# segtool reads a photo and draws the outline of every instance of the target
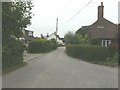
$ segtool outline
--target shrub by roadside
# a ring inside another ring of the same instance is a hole
[[[24,44],[19,40],[15,40],[14,38],[10,38],[9,37],[8,42],[5,43],[4,41],[2,44],[3,45],[2,52],[2,67],[4,68],[12,66],[23,62],[23,58]]]
[[[116,65],[118,65],[118,52],[116,52],[109,62],[112,64],[113,63]]]
[[[41,53],[48,52],[57,48],[57,44],[55,40],[55,39],[48,40],[44,39],[37,39],[33,41],[31,41],[28,45],[28,52],[31,53]]]
[[[108,64],[113,64],[117,63],[117,59],[115,62],[112,58],[114,57],[115,51],[114,53],[107,47],[100,46],[94,45],[82,45],[78,44],[74,45],[76,44],[70,44],[72,45],[67,45],[66,48],[66,52],[68,55],[73,57],[82,59],[82,60],[94,63],[101,64],[110,65]],[[114,63],[109,63],[112,61]]]

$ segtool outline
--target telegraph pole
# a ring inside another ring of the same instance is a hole
[[[58,27],[58,17],[56,20],[56,41],[57,43],[57,39]]]

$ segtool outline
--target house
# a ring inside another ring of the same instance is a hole
[[[31,41],[34,40],[33,31],[27,30],[23,30],[23,36],[25,44],[27,44]]]
[[[113,23],[110,21],[104,18],[104,6],[102,1],[100,6],[98,6],[98,18],[96,22],[94,22],[91,26],[90,24],[90,29],[89,33],[90,43],[94,45],[101,45],[107,47],[110,45],[117,45],[118,39],[118,25]]]
[[[56,42],[60,45],[64,45],[62,38],[60,38],[58,34],[57,36],[55,32],[50,35],[47,35],[46,38],[47,40],[54,39],[58,41]]]

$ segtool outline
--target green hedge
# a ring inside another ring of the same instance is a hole
[[[42,39],[37,39],[33,41],[31,41],[28,45],[28,52],[31,53],[39,53],[48,52],[57,48],[57,44],[55,40],[54,39],[50,40]]]
[[[7,41],[3,41],[2,46],[3,44],[2,49],[2,67],[4,68],[12,66],[23,62],[23,57],[24,45],[22,41],[14,39],[15,38],[11,38],[7,39]]]
[[[82,58],[82,59],[91,60],[105,60],[109,58],[113,58],[111,57],[115,54],[111,53],[111,51],[109,49],[109,48],[101,46],[93,45],[94,46],[90,45],[92,46],[85,45],[87,46],[83,45],[85,46],[81,45],[68,45],[67,44],[66,49],[67,54],[73,57]]]

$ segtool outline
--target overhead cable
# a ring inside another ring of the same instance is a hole
[[[93,0],[90,1],[81,9],[73,16],[64,23],[65,24],[71,20],[75,17],[88,6]]]

